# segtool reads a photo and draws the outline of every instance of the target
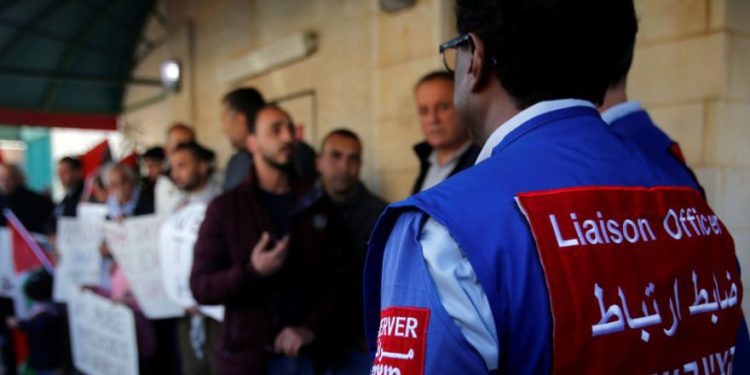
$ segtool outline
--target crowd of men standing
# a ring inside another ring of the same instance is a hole
[[[652,278],[678,295],[678,279],[692,270],[692,283],[697,286],[696,266],[710,262],[716,285],[716,305],[729,311],[711,323],[691,321],[674,343],[710,353],[731,348],[735,370],[744,369],[750,339],[736,297],[719,301],[716,271],[739,277],[731,240],[714,238],[686,245],[694,254],[671,252],[675,261],[657,268],[660,278],[631,267],[625,273],[614,258],[592,258],[619,251],[578,252],[582,267],[551,263],[533,217],[554,218],[546,209],[590,205],[603,222],[602,211],[622,214],[636,206],[638,213],[657,218],[666,201],[681,201],[709,210],[697,180],[685,163],[677,144],[657,128],[637,102],[628,101],[626,87],[638,26],[632,1],[457,1],[457,24],[461,35],[439,46],[447,71],[428,73],[415,83],[414,98],[424,140],[413,148],[420,166],[413,188],[413,197],[390,208],[360,181],[364,142],[351,129],[336,129],[324,136],[316,151],[298,137],[292,115],[277,103],[268,103],[256,88],[240,88],[227,93],[221,101],[221,127],[235,151],[219,177],[214,152],[201,145],[190,125],[178,123],[168,128],[164,145],[144,151],[137,169],[121,163],[108,166],[85,184],[81,162],[75,157],[60,159],[57,170],[66,195],[57,205],[24,187],[22,171],[12,165],[0,165],[0,207],[12,209],[30,230],[54,236],[56,218],[75,215],[78,202],[95,201],[106,205],[108,220],[121,221],[134,216],[177,213],[192,203],[208,204],[195,242],[189,285],[196,302],[180,319],[146,319],[106,241],[100,245],[105,264],[100,282],[91,288],[135,312],[140,372],[146,374],[358,374],[372,372],[407,373],[597,373],[596,366],[629,366],[636,347],[651,340],[646,330],[626,337],[616,362],[599,364],[590,352],[595,345],[589,322],[580,320],[598,298],[605,334],[620,332],[612,326],[645,327],[651,316],[631,320],[622,287],[618,292],[623,304],[604,309],[601,285],[636,285],[635,277]],[[12,318],[12,305],[3,302],[2,350],[7,373],[15,368],[9,328],[28,331],[32,366],[39,372],[71,369],[66,357],[29,323]],[[686,358],[663,362],[668,345],[656,338],[639,365],[671,369]],[[578,227],[580,241],[561,232],[554,222],[558,247],[586,245]],[[225,310],[221,323],[201,313],[198,305],[222,305]],[[597,273],[593,296],[588,284],[574,297],[577,276]],[[548,195],[557,197],[541,208],[525,210],[524,202]],[[652,243],[654,252],[666,253],[684,244]],[[674,336],[681,310],[670,300],[675,325],[665,335]],[[629,261],[649,256],[628,248]],[[713,338],[699,324],[722,330]],[[554,290],[572,293],[555,302]],[[608,251],[622,243],[607,239]],[[657,286],[651,282],[644,293],[649,296]],[[566,336],[580,346],[562,345]],[[54,306],[42,311],[55,317]],[[696,286],[696,303],[703,298]],[[720,347],[708,338],[723,340]]]
[[[80,201],[105,204],[108,220],[122,221],[129,217],[157,214],[172,214],[192,203],[200,202],[209,205],[196,244],[190,286],[198,304],[226,306],[225,320],[221,323],[200,313],[197,308],[188,309],[184,318],[149,320],[141,312],[127,281],[105,241],[100,246],[104,261],[100,284],[90,286],[99,293],[132,308],[136,317],[139,364],[142,373],[228,374],[233,373],[311,373],[325,370],[341,374],[368,372],[370,364],[363,328],[362,276],[370,232],[387,203],[368,189],[359,177],[363,161],[363,142],[355,132],[344,128],[333,130],[323,138],[317,151],[296,136],[292,116],[277,104],[267,102],[256,88],[239,88],[226,94],[221,104],[221,127],[235,151],[219,176],[214,153],[198,142],[194,129],[181,122],[169,126],[163,146],[152,147],[141,153],[136,166],[119,163],[104,164],[93,176],[85,176],[82,161],[76,156],[63,157],[57,164],[57,174],[65,194],[55,205],[48,197],[27,189],[21,168],[6,164],[0,165],[0,207],[12,209],[30,232],[49,235],[52,253],[59,217],[75,217]],[[478,152],[452,107],[453,77],[449,73],[435,72],[425,75],[415,86],[415,102],[425,140],[413,148],[421,166],[415,179],[414,193],[426,190],[472,164]],[[59,350],[43,343],[57,334],[66,346],[65,306],[56,306],[55,314],[60,317],[58,329],[35,336],[29,331],[31,355],[28,364],[38,370],[72,370],[68,350]],[[2,344],[6,374],[15,373],[13,341],[7,338]],[[3,297],[3,320],[13,319],[13,303]],[[19,327],[2,323],[2,336],[10,338],[9,328]]]

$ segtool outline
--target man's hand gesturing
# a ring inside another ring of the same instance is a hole
[[[288,249],[289,235],[286,236],[276,243],[276,245],[271,249],[267,249],[270,239],[268,232],[263,232],[260,239],[253,249],[250,258],[251,264],[258,274],[262,276],[269,276],[279,270],[283,263],[288,253]]]

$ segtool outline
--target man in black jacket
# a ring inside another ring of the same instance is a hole
[[[81,198],[84,188],[84,180],[82,163],[79,159],[71,157],[64,157],[58,163],[58,176],[62,185],[65,190],[65,194],[62,200],[56,207],[54,215],[58,217],[62,216],[71,217],[76,217],[77,206]]]
[[[364,327],[362,305],[362,279],[368,240],[380,214],[385,210],[387,203],[369,191],[360,178],[360,170],[362,162],[362,144],[358,136],[350,130],[340,129],[331,132],[323,139],[317,161],[317,168],[320,174],[319,184],[322,191],[333,203],[335,210],[342,222],[355,276],[353,281],[355,293],[351,305],[357,308],[352,321],[351,335],[355,340],[344,363],[334,370],[334,374],[363,374],[369,371],[370,359],[366,347],[363,328]]]
[[[21,223],[31,232],[41,233],[45,230],[53,209],[53,204],[49,199],[28,189],[25,184],[25,177],[17,166],[8,164],[0,164],[0,226],[6,226],[6,220],[1,209],[8,208],[16,215]],[[16,369],[14,345],[6,325],[0,323],[0,351],[2,355],[2,364],[7,374],[16,374]],[[5,322],[6,317],[14,315],[13,304],[12,300],[7,298],[0,298],[0,322]]]
[[[30,190],[26,187],[24,175],[16,165],[0,164],[0,209],[9,208],[18,218],[28,231],[38,233],[43,233],[53,209],[53,203],[46,197]],[[0,213],[0,226],[5,226],[5,217]]]
[[[412,191],[415,194],[428,189],[455,174],[473,165],[479,153],[479,148],[472,144],[469,138],[469,133],[465,125],[461,123],[453,105],[453,97],[454,79],[452,74],[444,71],[436,71],[426,75],[417,82],[415,89],[415,98],[422,131],[426,140],[414,146],[414,150],[420,160],[420,171]]]

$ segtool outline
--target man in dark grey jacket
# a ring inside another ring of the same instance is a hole
[[[345,129],[331,131],[323,140],[317,160],[317,167],[320,174],[320,189],[333,203],[336,213],[342,221],[345,236],[348,241],[347,248],[354,263],[356,300],[351,302],[352,306],[362,307],[361,282],[369,236],[380,215],[388,204],[370,192],[360,180],[360,169],[362,162],[362,146],[359,137],[354,133]],[[359,310],[351,328],[355,342],[348,355],[344,364],[335,369],[335,374],[353,374],[368,373],[370,360],[365,343],[362,317],[363,313]]]
[[[236,151],[231,157],[226,167],[223,187],[224,191],[230,190],[244,181],[252,164],[252,156],[246,147],[249,121],[253,121],[258,110],[266,104],[261,92],[253,88],[238,88],[225,95],[222,102],[221,122],[223,131]]]

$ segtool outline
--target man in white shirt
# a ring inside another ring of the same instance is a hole
[[[173,212],[177,212],[188,205],[196,203],[208,204],[213,198],[221,193],[221,187],[211,178],[214,171],[215,156],[213,152],[194,142],[179,144],[172,151],[170,161],[170,173],[175,185],[179,190],[180,196]],[[182,373],[187,375],[196,374],[215,374],[215,369],[213,363],[213,347],[218,334],[219,324],[216,320],[202,315],[196,306],[187,310],[187,315],[177,321],[177,329],[182,365]]]
[[[171,213],[178,201],[179,197],[179,189],[171,179],[169,170],[157,179],[154,188],[155,206],[156,214],[162,215]],[[195,133],[193,129],[185,124],[181,123],[175,123],[167,130],[167,142],[165,150],[168,163],[172,155],[179,145],[186,143],[195,142]]]

